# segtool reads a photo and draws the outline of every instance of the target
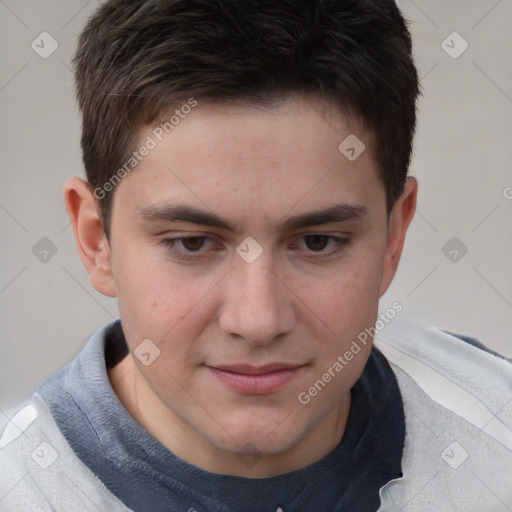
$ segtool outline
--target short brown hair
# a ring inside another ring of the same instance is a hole
[[[111,0],[103,4],[89,21],[80,36],[74,61],[78,103],[83,117],[81,146],[87,178],[92,189],[101,188],[133,152],[141,128],[154,123],[168,111],[191,98],[219,101],[241,100],[254,103],[268,103],[292,93],[313,93],[329,99],[354,113],[373,135],[375,156],[379,175],[385,187],[388,212],[402,192],[410,162],[416,119],[416,101],[419,91],[417,72],[412,59],[411,40],[406,24],[394,0],[216,0]],[[113,193],[97,197],[105,229],[108,236]]]

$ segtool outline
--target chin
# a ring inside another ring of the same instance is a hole
[[[301,432],[305,433],[307,429],[302,427],[295,421],[290,421],[291,415],[287,412],[278,416],[274,414],[262,415],[249,414],[243,418],[239,417],[235,421],[229,422],[224,421],[221,430],[206,436],[214,444],[221,449],[230,452],[253,455],[270,455],[282,453],[298,442],[303,436]]]

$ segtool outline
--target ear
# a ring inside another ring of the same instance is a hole
[[[72,225],[75,240],[80,258],[89,275],[91,283],[98,292],[110,297],[116,297],[116,291],[112,273],[110,249],[98,211],[97,203],[87,182],[77,177],[71,177],[65,183],[63,192],[66,209]]]
[[[379,298],[385,293],[391,283],[396,272],[401,255],[407,230],[415,212],[417,196],[417,180],[410,176],[406,181],[403,193],[393,207],[389,217],[388,226],[387,242],[384,255],[381,281],[379,291]]]

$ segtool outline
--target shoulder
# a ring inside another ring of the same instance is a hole
[[[48,511],[52,510],[50,505],[28,474],[27,467],[31,465],[29,458],[35,464],[43,464],[51,456],[45,445],[41,446],[41,457],[37,457],[37,445],[33,440],[33,435],[37,421],[37,411],[33,405],[26,405],[9,420],[0,438],[0,511],[5,512],[19,510],[20,505],[29,503],[38,511]]]
[[[482,349],[478,342],[423,325],[409,319],[401,318],[388,325],[376,338],[375,343],[389,361],[397,378],[402,396],[406,421],[406,435],[403,462],[403,478],[388,485],[383,491],[384,511],[392,509],[398,503],[407,504],[404,510],[442,509],[449,503],[469,511],[481,512],[500,509],[503,503],[512,503],[512,494],[507,477],[512,466],[512,366],[509,361],[495,353]]]
[[[18,512],[23,509],[38,512],[80,510],[85,512],[103,510],[122,512],[130,512],[127,508],[109,492],[99,480],[80,461],[61,434],[42,398],[36,394],[30,404],[24,407],[9,421],[0,438],[0,512]]]
[[[485,424],[496,415],[485,414],[485,410],[498,412],[512,399],[512,365],[510,361],[485,347],[481,342],[466,336],[456,335],[431,327],[426,326],[407,318],[402,318],[395,321],[376,336],[375,344],[392,364],[408,375],[430,398],[474,424]],[[512,438],[508,439],[501,440],[512,449]]]

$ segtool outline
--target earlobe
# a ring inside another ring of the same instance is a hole
[[[87,182],[77,177],[67,179],[65,183],[63,192],[66,209],[72,225],[75,240],[80,258],[89,275],[91,283],[100,293],[110,297],[116,297],[116,291],[112,272],[110,248],[104,232],[103,224],[98,213],[96,201]]]
[[[387,241],[383,260],[382,275],[379,291],[379,298],[385,293],[392,281],[397,269],[400,259],[405,240],[406,233],[416,209],[417,189],[417,180],[410,176],[406,181],[403,193],[394,205],[389,217]]]

